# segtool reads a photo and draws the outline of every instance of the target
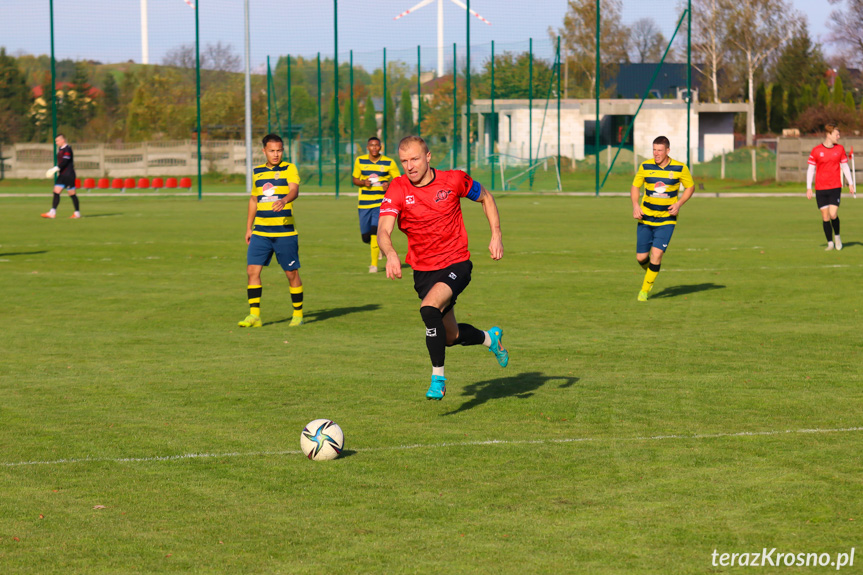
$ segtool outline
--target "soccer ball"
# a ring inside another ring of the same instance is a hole
[[[300,443],[303,453],[310,459],[317,461],[335,459],[342,451],[344,443],[344,435],[342,429],[333,421],[326,419],[316,419],[306,425],[301,434]]]

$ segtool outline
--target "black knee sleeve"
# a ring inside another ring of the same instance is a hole
[[[441,311],[435,307],[431,306],[422,306],[420,310],[421,316],[426,327],[426,342],[429,354],[433,367],[443,367],[445,359],[446,337],[446,330],[443,321],[443,315]]]
[[[369,244],[371,240],[371,233],[362,233],[361,236],[363,243]]]
[[[658,272],[660,271],[661,264],[655,264],[651,263],[648,266],[649,271]]]

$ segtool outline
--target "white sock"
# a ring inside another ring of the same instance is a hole
[[[440,367],[433,367],[432,370],[432,375],[444,377],[444,367],[442,366]]]
[[[74,215],[79,216],[80,216],[80,212],[76,210],[75,212],[74,210]]]
[[[51,208],[48,213],[53,216],[56,215],[56,210],[53,208]]]
[[[487,331],[483,331],[484,337],[485,338],[483,344],[485,347],[490,348],[491,344],[491,339],[490,335]]]

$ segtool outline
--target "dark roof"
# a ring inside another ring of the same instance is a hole
[[[642,98],[648,91],[648,86],[654,95],[658,94],[665,98],[676,97],[678,88],[685,88],[687,84],[687,66],[683,63],[662,63],[652,87],[650,82],[659,64],[653,63],[629,63],[627,64],[618,64],[605,71],[603,85],[607,88],[615,86],[615,96],[627,99]],[[692,84],[694,89],[698,89],[701,81],[700,74],[692,67]]]

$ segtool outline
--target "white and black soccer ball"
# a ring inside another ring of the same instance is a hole
[[[326,419],[316,419],[306,425],[301,434],[300,443],[302,451],[309,459],[317,461],[324,460],[331,460],[337,458],[344,448],[344,435],[342,429],[333,421]]]

